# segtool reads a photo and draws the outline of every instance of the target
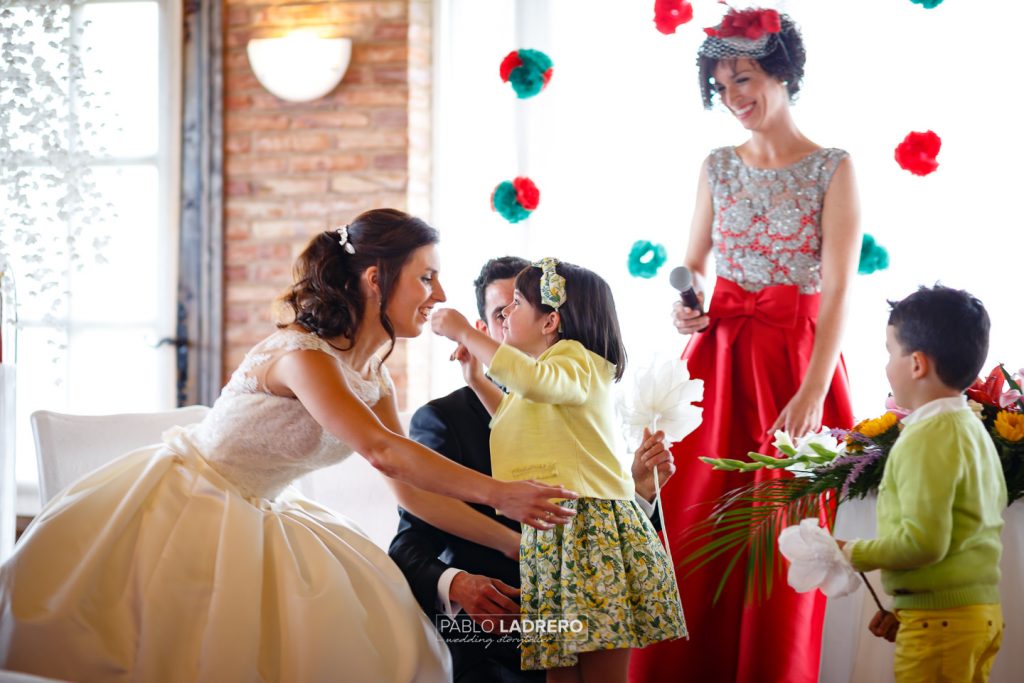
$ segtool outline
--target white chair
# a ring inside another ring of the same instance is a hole
[[[195,405],[162,412],[107,415],[74,415],[45,411],[36,411],[30,417],[35,442],[39,474],[41,503],[45,505],[52,497],[74,481],[117,457],[142,447],[160,442],[162,433],[169,428],[199,422],[210,411],[207,406]]]

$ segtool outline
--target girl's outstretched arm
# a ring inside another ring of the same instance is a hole
[[[451,357],[462,364],[464,378],[468,386],[472,389],[486,409],[489,415],[494,416],[497,411],[499,405],[504,397],[504,393],[483,373],[479,359],[472,355],[464,345],[460,344]]]
[[[500,344],[484,333],[474,328],[464,316],[456,310],[446,308],[434,311],[431,318],[431,326],[435,333],[457,342],[459,346],[454,355],[463,365],[465,379],[481,401],[490,415],[494,415],[503,397],[503,393],[481,373],[472,369],[475,361],[489,366]]]
[[[543,530],[552,528],[552,522],[565,522],[573,515],[550,500],[560,498],[574,499],[578,495],[561,487],[552,487],[529,482],[501,482],[462,466],[387,428],[373,411],[353,394],[336,359],[327,353],[313,350],[301,350],[283,354],[268,372],[267,384],[276,394],[296,397],[323,428],[351,447],[388,477],[443,495],[499,508],[509,517]],[[425,520],[440,526],[447,522],[426,509]]]
[[[454,309],[443,308],[434,311],[431,317],[431,325],[434,333],[448,338],[464,346],[466,350],[482,363],[489,366],[500,345],[497,341],[480,331],[475,329],[463,315]]]

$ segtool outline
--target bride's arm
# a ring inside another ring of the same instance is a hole
[[[304,350],[286,353],[278,359],[268,371],[266,384],[275,394],[296,397],[320,425],[365,458],[377,469],[392,479],[440,494],[500,508],[511,518],[544,530],[552,528],[551,522],[567,522],[575,513],[551,502],[551,499],[578,497],[567,489],[528,482],[501,482],[465,467],[387,428],[373,411],[353,394],[335,358],[320,351]],[[411,496],[412,502],[402,501],[410,510],[429,522],[443,528],[454,523],[451,504],[415,493]],[[472,539],[506,551],[509,544],[507,537],[498,543],[470,517]],[[423,499],[434,501],[422,504]]]
[[[519,533],[484,515],[460,500],[435,494],[397,480],[388,478],[401,506],[434,526],[452,534],[495,549],[510,557],[518,559],[520,537]],[[405,435],[398,416],[397,401],[392,390],[390,395],[381,399],[372,410],[386,427],[397,434]]]

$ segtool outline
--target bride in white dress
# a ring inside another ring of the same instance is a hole
[[[437,232],[428,225],[397,210],[367,211],[346,228],[315,236],[296,264],[296,283],[284,299],[295,320],[253,347],[202,423],[166,434],[164,443],[125,455],[71,485],[44,508],[0,571],[0,668],[77,681],[252,681],[393,683],[450,680],[448,650],[421,611],[397,566],[352,523],[286,487],[298,476],[338,462],[356,451],[394,481],[401,504],[433,524],[511,554],[518,550],[518,535],[448,496],[499,507],[509,516],[544,529],[567,518],[549,498],[574,497],[571,491],[524,482],[502,483],[467,469],[401,436],[392,381],[375,354],[398,337],[418,336],[434,304],[446,300],[438,280]]]

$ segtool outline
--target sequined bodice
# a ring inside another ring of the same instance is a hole
[[[797,285],[803,294],[819,293],[821,286],[821,214],[825,193],[838,164],[848,155],[845,151],[832,148],[819,149],[792,165],[777,169],[750,168],[740,158],[733,147],[715,149],[707,159],[707,171],[712,196],[713,216],[712,237],[718,276],[730,279],[749,291],[756,291],[770,285],[785,284]]]
[[[273,395],[260,386],[256,375],[259,367],[288,352],[298,350],[318,350],[338,358],[337,351],[315,335],[289,330],[279,330],[251,349],[234,373],[205,419],[188,430],[189,438],[206,460],[219,472],[247,495],[270,499],[274,498],[293,480],[306,473],[341,461],[352,453],[352,449],[322,428],[297,399]],[[344,372],[349,386],[359,399],[371,407],[391,391],[386,368],[374,361],[370,379],[362,377],[342,361],[340,365]]]

